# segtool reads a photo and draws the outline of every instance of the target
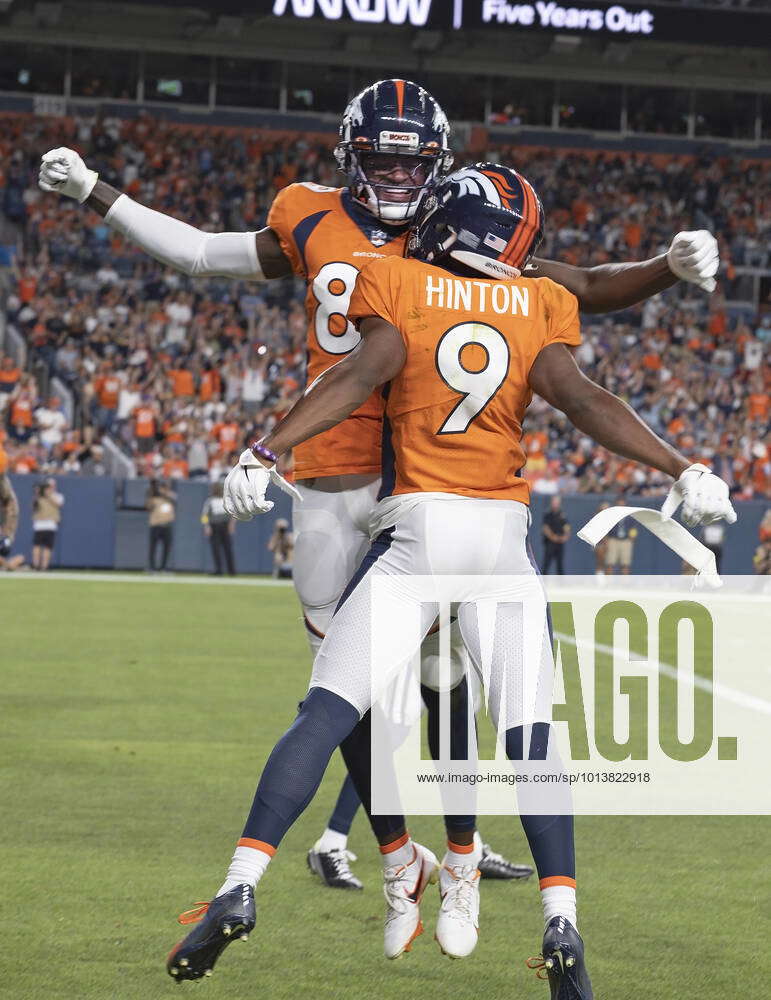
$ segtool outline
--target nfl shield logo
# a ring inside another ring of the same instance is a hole
[[[388,240],[387,234],[381,230],[373,230],[370,235],[370,241],[374,246],[379,247],[385,244]]]

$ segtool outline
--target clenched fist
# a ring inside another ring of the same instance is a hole
[[[82,203],[88,198],[98,178],[98,173],[87,168],[83,160],[77,152],[69,148],[61,147],[50,151],[43,155],[39,173],[39,186],[42,190],[60,194],[73,198]]]
[[[696,284],[704,290],[711,293],[716,287],[715,277],[719,264],[719,254],[717,241],[712,234],[704,230],[699,231],[681,232],[675,236],[667,253],[667,262],[670,269],[679,279]]]

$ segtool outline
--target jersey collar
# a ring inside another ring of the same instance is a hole
[[[398,238],[407,231],[409,223],[398,226],[388,225],[377,219],[365,208],[357,203],[351,194],[350,190],[346,188],[342,192],[341,198],[342,204],[352,222],[357,226],[373,246],[378,247]]]

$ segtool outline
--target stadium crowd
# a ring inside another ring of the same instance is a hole
[[[12,472],[103,472],[102,435],[109,434],[133,458],[139,475],[217,480],[227,471],[246,440],[270,428],[285,413],[304,384],[305,337],[304,286],[296,279],[260,284],[216,279],[191,281],[156,264],[75,203],[43,194],[36,185],[39,154],[57,145],[75,146],[103,178],[142,202],[209,231],[257,229],[264,225],[271,200],[281,187],[299,180],[339,184],[330,153],[333,141],[169,124],[142,116],[132,120],[50,118],[6,115],[0,145],[0,203],[7,227],[18,239],[6,320],[27,339],[30,370],[21,372],[11,358],[0,359],[0,442]],[[771,167],[765,162],[498,147],[487,151],[486,158],[514,164],[528,176],[544,199],[548,231],[539,255],[582,265],[646,258],[663,252],[678,229],[709,228],[720,238],[722,265],[718,290],[710,296],[683,286],[613,317],[586,317],[579,359],[586,372],[624,398],[655,428],[695,460],[709,461],[740,498],[771,497],[771,458],[768,445],[771,317],[734,304],[743,289],[737,266],[768,266],[771,231]],[[666,484],[597,448],[544,403],[533,404],[526,425],[527,474],[541,492],[663,492]],[[55,376],[75,400],[70,422],[55,390]]]

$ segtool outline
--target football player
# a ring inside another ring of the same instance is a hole
[[[58,148],[43,155],[39,185],[45,190],[71,196],[104,216],[106,222],[163,263],[192,276],[222,275],[258,281],[298,274],[307,281],[309,382],[356,346],[360,335],[347,318],[347,309],[358,272],[369,260],[403,255],[407,228],[421,198],[451,166],[448,120],[433,97],[413,82],[395,79],[374,83],[350,102],[343,116],[335,156],[348,184],[340,189],[308,183],[292,184],[279,193],[270,209],[267,228],[255,233],[207,233],[141,205],[99,179],[74,150]],[[315,656],[343,590],[368,547],[367,522],[379,489],[382,400],[375,396],[327,435],[304,444],[295,451],[295,473],[302,502],[294,505],[293,522],[296,542],[293,579],[303,608],[309,643]],[[684,279],[711,288],[718,261],[715,240],[707,233],[678,233],[667,253],[649,261],[584,269],[535,259],[530,266],[568,287],[578,296],[581,308],[589,312],[621,309]],[[347,836],[357,799],[348,785],[325,833],[308,855],[309,865],[331,886],[360,887],[348,865]],[[485,848],[477,834],[475,848],[481,870],[492,877],[529,875],[527,866],[514,866]],[[452,680],[464,677],[463,645],[453,640]],[[465,700],[457,696],[451,724],[465,723]],[[438,635],[427,638],[423,657],[437,659]],[[468,839],[469,831],[456,826],[447,830],[458,844]],[[430,685],[424,688],[430,716],[436,702]]]
[[[526,768],[525,759],[558,763],[550,732],[551,692],[542,679],[553,671],[543,595],[526,548],[529,486],[519,474],[526,460],[520,444],[523,417],[534,391],[565,413],[578,428],[608,450],[671,475],[690,524],[735,519],[726,484],[702,466],[695,466],[651,431],[625,403],[581,374],[569,349],[581,344],[577,297],[547,278],[521,277],[542,236],[544,212],[529,182],[505,166],[483,164],[444,178],[419,207],[406,259],[390,256],[373,261],[360,275],[347,312],[362,337],[353,352],[320,375],[277,428],[247,449],[225,483],[225,508],[242,520],[269,509],[266,490],[280,455],[315,436],[320,441],[387,383],[381,498],[372,519],[373,544],[345,591],[315,660],[310,689],[293,724],[277,744],[263,771],[237,855],[217,896],[196,914],[202,921],[172,952],[166,965],[174,978],[198,978],[209,971],[234,934],[245,934],[255,925],[254,890],[285,833],[314,796],[332,752],[368,716],[373,686],[384,689],[391,677],[371,677],[372,580],[386,576],[393,584],[389,608],[394,622],[418,618],[424,637],[436,612],[410,591],[410,574],[478,577],[513,576],[530,596],[542,596],[532,633],[544,636],[538,656],[506,669],[507,652],[524,631],[514,595],[501,598],[488,651],[489,706],[509,758]],[[422,929],[419,906],[426,885],[439,875],[443,898],[435,933],[441,949],[456,958],[470,954],[477,941],[479,904],[478,875],[467,854],[450,846],[439,869],[435,855],[409,838],[403,817],[377,816],[372,821],[386,859],[386,955],[393,958],[405,952]],[[589,1000],[593,995],[577,928],[573,828],[571,811],[545,817],[523,809],[522,821],[539,875],[545,922],[541,964],[548,976],[553,1000]],[[458,607],[460,630],[477,672],[483,673],[480,630],[473,591]],[[411,636],[394,627],[387,663],[397,666],[409,659]]]

